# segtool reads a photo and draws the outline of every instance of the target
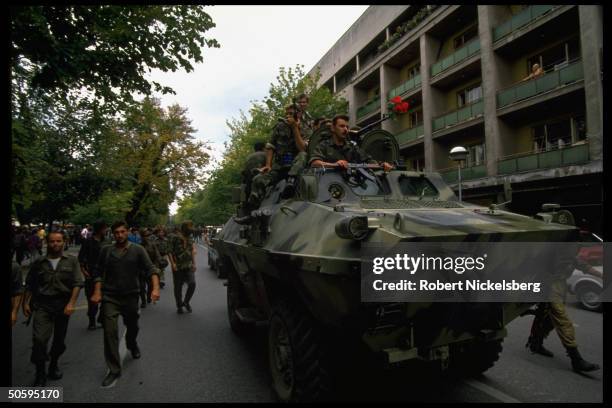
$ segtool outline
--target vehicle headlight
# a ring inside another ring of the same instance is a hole
[[[337,222],[335,226],[335,230],[338,236],[344,239],[351,239],[360,240],[366,238],[369,230],[368,225],[368,220],[367,216],[355,216],[351,217],[347,217]]]

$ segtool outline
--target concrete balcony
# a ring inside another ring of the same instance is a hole
[[[380,98],[379,97],[372,99],[367,102],[363,105],[357,108],[357,119],[360,120],[373,113],[379,111],[381,107],[380,103]]]
[[[395,135],[395,137],[401,149],[402,148],[410,145],[414,142],[418,140],[422,140],[424,133],[424,128],[422,124],[421,125],[406,129]]]
[[[390,90],[388,94],[388,98],[390,99],[396,96],[403,96],[407,95],[413,91],[420,90],[421,86],[421,78],[420,73],[414,77],[404,82],[400,85]]]
[[[498,175],[512,174],[530,171],[581,164],[589,163],[589,149],[588,144],[585,143],[561,149],[537,153],[531,152],[515,155],[502,159],[498,161]]]
[[[437,76],[465,61],[470,59],[470,57],[480,52],[480,42],[479,38],[476,38],[453,53],[437,62],[431,65],[430,69],[431,71],[431,81],[433,82],[436,77]]]
[[[434,133],[440,132],[440,134],[444,133],[444,134],[467,127],[472,125],[471,121],[475,119],[481,119],[483,116],[483,100],[480,99],[459,109],[443,115],[433,118],[432,129]],[[450,132],[442,132],[446,130]]]
[[[461,175],[462,181],[477,179],[486,177],[487,175],[486,165],[485,164],[464,168],[461,169]],[[443,179],[449,184],[458,183],[458,171],[456,167],[449,170],[444,169],[439,171]]]
[[[495,42],[525,26],[535,21],[556,7],[552,5],[534,5],[527,8],[515,15],[510,19],[493,29],[493,41]]]
[[[527,99],[566,87],[584,79],[582,62],[578,60],[575,62],[571,63],[566,66],[543,75],[539,78],[520,83],[497,93],[497,106],[498,110]]]

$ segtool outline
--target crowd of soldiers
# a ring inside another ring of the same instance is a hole
[[[118,318],[120,314],[126,327],[126,345],[134,359],[142,356],[137,342],[139,311],[149,303],[158,301],[165,282],[165,269],[170,266],[172,274],[177,313],[193,312],[190,301],[195,291],[196,252],[193,237],[196,232],[191,221],[186,221],[168,235],[163,225],[152,228],[130,229],[124,221],[116,221],[110,229],[105,222],[100,220],[78,231],[81,245],[77,256],[65,254],[67,238],[62,228],[56,228],[42,236],[46,243],[46,255],[42,255],[42,245],[27,267],[28,271],[24,284],[22,280],[22,264],[16,258],[13,262],[11,281],[12,295],[11,324],[15,325],[20,307],[27,319],[26,325],[32,321],[33,341],[30,360],[37,367],[33,386],[45,386],[48,378],[57,380],[63,377],[58,363],[60,356],[66,351],[65,340],[69,319],[75,310],[75,306],[80,290],[84,287],[88,305],[89,331],[102,326],[104,333],[104,354],[109,371],[102,384],[103,388],[113,386],[121,375],[121,365],[119,355]],[[48,344],[52,337],[52,344],[48,351]],[[188,288],[183,296],[183,285]]]
[[[248,156],[242,174],[242,181],[245,193],[237,223],[247,223],[250,219],[249,212],[259,207],[268,187],[286,178],[287,183],[282,193],[282,197],[290,197],[295,193],[298,174],[306,167],[338,167],[346,169],[349,163],[360,163],[377,164],[387,172],[394,168],[391,164],[384,162],[379,163],[361,149],[349,137],[349,118],[345,115],[337,115],[330,119],[322,117],[313,120],[307,112],[309,101],[308,95],[302,94],[295,99],[296,103],[285,106],[285,117],[279,119],[273,129],[270,140],[266,143],[259,142],[254,145],[255,152]],[[329,137],[322,138],[309,157],[307,153],[311,135],[321,127]]]

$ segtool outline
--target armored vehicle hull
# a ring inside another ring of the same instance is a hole
[[[507,324],[529,308],[532,304],[502,303],[361,303],[361,250],[364,243],[381,243],[391,246],[399,242],[500,241],[536,242],[541,241],[572,241],[578,236],[575,228],[541,221],[505,211],[488,209],[459,201],[437,173],[427,174],[398,170],[385,174],[357,168],[349,172],[309,168],[302,176],[296,197],[281,199],[284,181],[272,188],[248,224],[238,224],[233,216],[226,224],[214,244],[218,252],[218,266],[228,277],[228,313],[231,327],[238,335],[245,335],[258,323],[269,325],[270,370],[276,395],[283,401],[304,401],[325,398],[333,383],[331,356],[351,342],[365,348],[382,363],[389,366],[415,360],[434,362],[451,373],[466,375],[481,373],[492,366],[498,357]]]

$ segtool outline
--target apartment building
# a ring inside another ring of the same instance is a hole
[[[461,171],[464,199],[475,203],[486,204],[504,201],[504,190],[512,189],[511,210],[531,214],[536,213],[544,202],[556,202],[574,213],[577,223],[600,232],[602,219],[603,39],[603,11],[601,6],[587,5],[418,5],[414,6],[370,6],[310,71],[321,70],[320,84],[348,99],[351,123],[363,127],[378,120],[388,112],[388,100],[397,95],[410,102],[410,111],[394,119],[382,122],[379,127],[393,134],[398,142],[404,162],[415,170],[440,172],[450,185],[457,189],[458,166],[449,157],[450,148],[463,145],[470,153]],[[539,64],[543,72],[531,77],[533,64]]]

